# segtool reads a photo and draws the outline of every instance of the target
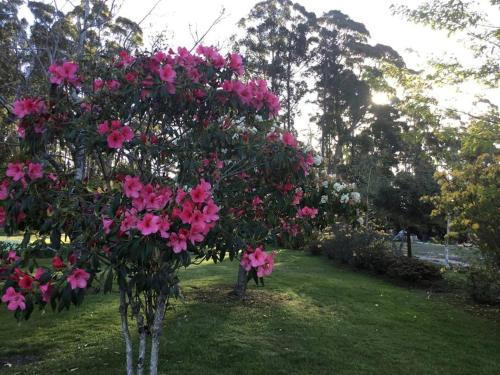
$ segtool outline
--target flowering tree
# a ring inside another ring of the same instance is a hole
[[[232,259],[242,249],[242,269],[259,277],[271,274],[274,258],[263,250],[262,244],[278,234],[288,217],[315,218],[316,210],[300,203],[290,189],[306,178],[314,161],[312,152],[303,150],[291,133],[280,133],[271,128],[280,104],[263,80],[242,81],[243,61],[239,54],[221,55],[215,48],[199,46],[194,54],[184,48],[173,51],[131,55],[124,51],[104,64],[94,65],[88,62],[58,61],[49,67],[50,91],[46,97],[24,97],[13,103],[13,112],[17,118],[21,149],[17,157],[9,163],[0,184],[0,223],[7,233],[25,232],[21,253],[10,252],[0,260],[7,276],[1,299],[18,319],[28,318],[36,305],[61,310],[83,302],[86,289],[94,282],[107,292],[116,280],[120,293],[120,313],[126,348],[127,374],[134,374],[133,348],[129,327],[129,315],[136,321],[139,338],[136,372],[142,375],[145,365],[147,333],[151,334],[150,374],[156,374],[163,319],[169,299],[178,295],[177,269],[190,265],[192,257],[222,260],[227,252]],[[50,266],[40,266],[36,257],[47,250],[54,253]],[[69,236],[69,244],[62,245],[62,236]],[[30,242],[32,233],[40,237]]]

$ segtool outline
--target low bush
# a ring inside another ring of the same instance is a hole
[[[475,267],[470,270],[468,276],[468,286],[471,297],[478,303],[495,305],[500,303],[500,276],[499,271],[491,267],[482,266],[480,267]]]
[[[432,263],[415,258],[401,257],[390,256],[393,258],[387,268],[387,275],[390,277],[399,279],[416,284],[430,284],[443,278],[440,267]]]
[[[434,264],[417,259],[397,256],[391,251],[391,247],[385,235],[372,230],[364,229],[348,232],[342,229],[337,229],[332,239],[325,240],[321,244],[321,248],[328,257],[340,263],[349,265],[357,269],[370,271],[380,274],[386,275],[392,278],[419,285],[426,285],[442,279],[442,275],[440,271],[440,267]]]
[[[311,241],[308,247],[308,250],[311,255],[316,256],[320,255],[323,253],[323,249],[322,242],[318,240],[314,240],[312,241]]]

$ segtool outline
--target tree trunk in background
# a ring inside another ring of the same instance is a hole
[[[408,257],[411,258],[412,256],[412,251],[411,238],[411,234],[408,228],[406,231],[407,250]]]
[[[239,298],[243,298],[245,296],[247,283],[247,272],[240,264],[238,271],[237,283],[236,284],[233,291],[233,294]]]

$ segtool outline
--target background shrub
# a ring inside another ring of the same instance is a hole
[[[332,238],[321,242],[321,248],[328,257],[342,264],[346,264],[360,270],[365,270],[388,276],[392,278],[418,285],[427,285],[442,279],[443,278],[438,265],[415,258],[402,257],[394,254],[388,238],[385,234],[365,228],[350,232],[345,229],[337,228]],[[314,247],[319,247],[315,243]]]
[[[470,270],[468,276],[468,286],[471,297],[478,303],[491,304],[491,305],[500,304],[500,275],[498,270],[491,267],[481,266],[483,267],[475,267]]]

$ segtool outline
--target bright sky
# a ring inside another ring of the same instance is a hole
[[[389,8],[393,3],[403,3],[411,7],[419,5],[424,0],[297,0],[308,10],[319,14],[332,9],[337,9],[347,14],[354,20],[365,24],[371,35],[371,43],[378,43],[390,45],[401,54],[409,67],[419,69],[425,67],[425,61],[432,57],[457,56],[461,61],[470,62],[472,57],[459,41],[449,39],[445,32],[431,30],[430,28],[410,23],[397,16],[393,16]],[[191,46],[193,42],[190,30],[197,30],[202,35],[220,12],[225,7],[225,18],[204,38],[204,44],[217,45],[225,49],[229,48],[228,38],[238,30],[236,24],[241,18],[246,16],[257,0],[184,0],[180,1],[160,0],[154,11],[142,25],[149,35],[166,29],[173,46]],[[481,88],[474,85],[464,85],[460,89],[440,88],[434,92],[444,106],[458,106],[467,110],[473,107],[474,96],[481,93]],[[137,21],[141,20],[159,0],[125,0],[119,14]],[[296,124],[301,136],[304,140],[309,124],[308,117],[313,108],[305,104],[303,112]],[[496,101],[500,104],[500,92]]]
[[[364,23],[371,34],[371,44],[379,43],[391,46],[401,54],[409,67],[415,69],[423,68],[427,59],[434,57],[456,56],[462,61],[471,61],[471,56],[459,41],[449,39],[444,32],[431,30],[427,27],[413,24],[391,14],[390,5],[396,3],[403,3],[411,7],[417,6],[422,0],[297,0],[307,9],[319,15],[328,10],[337,9],[349,15],[353,20]],[[220,13],[221,9],[225,8],[225,18],[204,38],[204,44],[220,46],[224,51],[229,48],[228,38],[238,30],[236,24],[241,18],[246,16],[257,0],[183,0],[179,1],[165,0],[117,0],[123,4],[118,14],[138,22],[144,18],[156,4],[155,8],[141,25],[147,38],[161,31],[167,31],[172,47],[183,46],[190,47],[194,43],[190,30],[203,34]],[[449,88],[439,88],[434,92],[444,106],[459,106],[467,110],[473,107],[474,96],[481,93],[482,89],[475,85],[466,85],[461,87],[459,92]],[[308,126],[309,113],[314,109],[306,105],[298,124],[299,132],[303,135]],[[500,91],[496,90],[498,94],[494,100],[500,105]],[[67,0],[55,0],[60,8]],[[477,0],[481,3],[489,0]]]

